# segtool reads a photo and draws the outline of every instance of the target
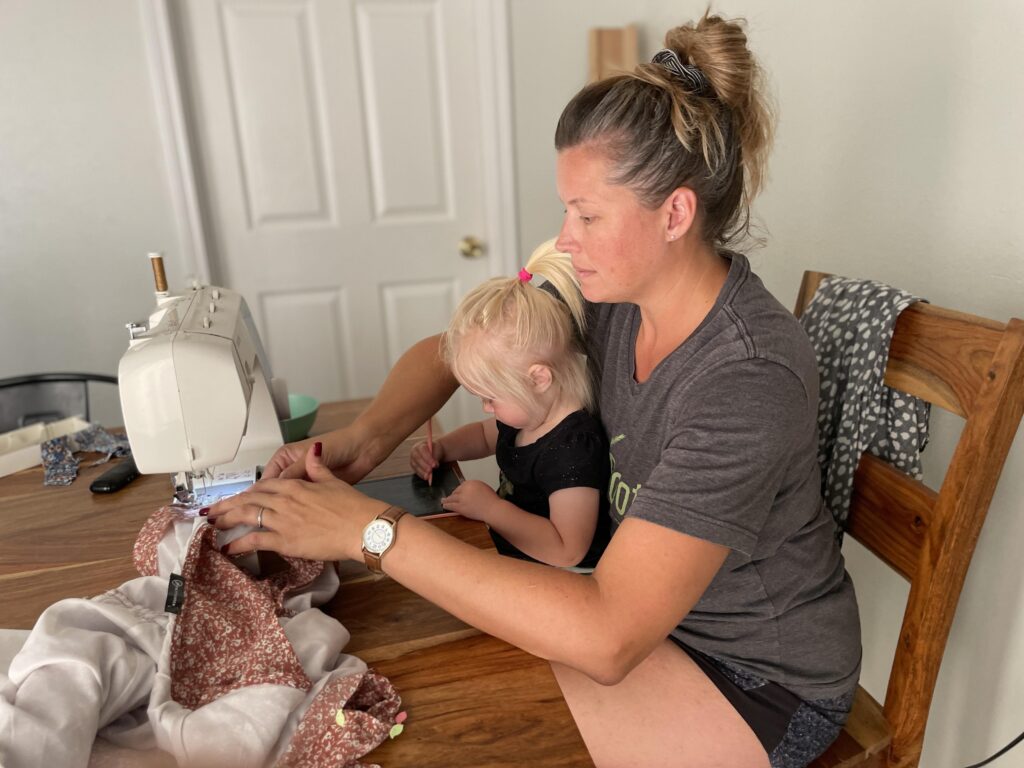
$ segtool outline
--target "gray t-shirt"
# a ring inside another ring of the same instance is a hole
[[[731,552],[705,593],[672,634],[694,649],[749,670],[808,699],[830,698],[850,691],[857,682],[861,658],[860,629],[854,590],[834,535],[834,523],[822,504],[816,451],[817,371],[813,349],[797,320],[771,296],[742,255],[726,253],[731,262],[728,278],[713,308],[695,332],[657,366],[642,385],[634,377],[635,340],[640,323],[639,309],[630,303],[589,305],[588,349],[599,377],[601,418],[609,434],[612,471],[609,492],[613,529],[628,515],[729,547]]]

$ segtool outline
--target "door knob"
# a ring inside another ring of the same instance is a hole
[[[471,259],[476,259],[482,257],[486,251],[486,247],[482,241],[475,237],[468,235],[459,240],[459,252],[464,258]]]

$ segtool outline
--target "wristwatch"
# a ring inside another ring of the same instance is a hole
[[[362,550],[366,566],[372,571],[379,574],[383,573],[381,562],[383,556],[393,545],[396,539],[397,531],[396,527],[399,519],[406,514],[406,510],[397,507],[391,506],[365,526],[362,536]]]

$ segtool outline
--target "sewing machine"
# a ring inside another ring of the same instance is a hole
[[[275,380],[245,300],[239,293],[220,287],[194,285],[190,291],[180,295],[169,294],[160,254],[150,254],[156,281],[156,308],[145,324],[129,323],[129,347],[119,363],[118,380],[124,423],[136,465],[142,474],[170,473],[173,477],[175,501],[183,505],[195,505],[208,500],[213,487],[250,484],[257,479],[257,471],[283,443],[279,420],[288,417],[287,390],[282,380]]]

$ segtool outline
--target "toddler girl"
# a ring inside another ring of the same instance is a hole
[[[460,384],[483,401],[483,410],[494,417],[468,424],[433,441],[432,452],[425,441],[414,446],[411,456],[412,469],[425,479],[440,462],[477,459],[495,454],[500,472],[498,492],[481,481],[466,481],[444,500],[444,509],[485,522],[500,553],[559,566],[593,567],[607,542],[609,524],[605,491],[609,477],[608,444],[601,422],[593,413],[594,403],[585,360],[580,344],[584,322],[582,297],[569,257],[556,251],[552,239],[536,249],[517,278],[493,278],[472,291],[460,304],[442,340],[442,355]],[[535,277],[541,277],[558,293],[534,285]]]

